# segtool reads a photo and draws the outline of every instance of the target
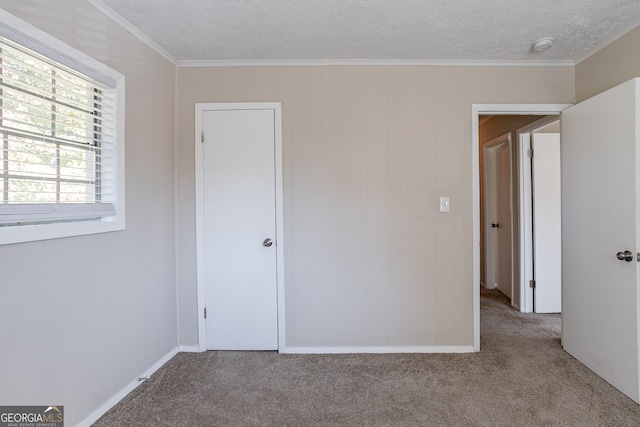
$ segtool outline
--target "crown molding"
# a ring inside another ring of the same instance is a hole
[[[115,22],[153,50],[173,64],[177,65],[178,61],[176,57],[163,48],[134,25],[100,0],[85,0],[90,4]]]
[[[635,20],[604,39],[586,53],[573,60],[459,60],[437,59],[270,59],[202,60],[179,60],[130,22],[100,0],[85,0],[143,43],[176,66],[184,68],[221,67],[279,66],[435,66],[486,67],[572,67],[577,65],[617,40],[640,25],[640,20]]]
[[[571,67],[575,65],[573,60],[551,60],[547,61],[535,60],[518,60],[514,61],[502,60],[419,60],[391,59],[387,60],[373,59],[282,59],[278,60],[178,60],[176,66],[186,68],[214,67],[284,66],[408,66],[429,66],[492,67]]]
[[[637,19],[622,27],[617,31],[611,34],[607,37],[603,39],[598,43],[591,49],[586,53],[582,55],[575,59],[574,63],[577,65],[594,55],[603,49],[616,41],[631,31],[637,28],[640,24],[640,19]]]
[[[286,66],[426,66],[495,67],[571,67],[579,64],[619,39],[626,34],[640,26],[640,20],[635,20],[610,35],[595,45],[589,51],[573,60],[469,60],[425,59],[287,59],[207,60],[179,60],[130,22],[100,0],[85,0],[100,11],[160,55],[176,66],[186,68],[213,67]]]

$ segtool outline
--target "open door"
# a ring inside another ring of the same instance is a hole
[[[513,252],[512,229],[512,198],[511,137],[508,133],[488,142],[483,146],[485,165],[485,201],[486,285],[488,289],[497,288],[511,300],[513,296]]]
[[[561,160],[560,135],[559,130],[555,132],[545,132],[541,129],[531,133],[532,161],[533,238],[534,302],[533,311],[537,313],[561,313]]]
[[[518,130],[519,182],[519,237],[520,274],[519,278],[520,296],[520,311],[527,313],[561,313],[561,175],[560,142],[560,122],[558,116],[548,116]]]
[[[565,350],[635,401],[639,402],[638,303],[638,214],[639,166],[638,133],[638,79],[634,79],[563,111],[561,120],[562,146],[562,276],[563,283],[562,332],[563,346]]]

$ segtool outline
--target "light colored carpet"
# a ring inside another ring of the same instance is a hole
[[[482,291],[481,352],[470,354],[428,354],[284,355],[268,352],[215,352],[179,354],[94,424],[99,427],[118,426],[625,426],[640,426],[640,407],[563,351],[560,345],[560,315],[523,315],[510,308],[506,299],[497,291]]]

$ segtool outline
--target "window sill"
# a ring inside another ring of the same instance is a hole
[[[118,216],[95,221],[55,223],[45,224],[13,226],[0,227],[0,245],[16,244],[26,242],[47,240],[61,238],[94,234],[117,231],[121,231],[125,229],[124,217],[119,214]]]

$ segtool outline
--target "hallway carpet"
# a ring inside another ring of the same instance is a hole
[[[180,353],[95,423],[97,427],[126,426],[580,426],[640,426],[640,406],[615,389],[561,349],[560,342],[560,315],[521,314],[509,307],[508,302],[498,291],[482,290],[481,315],[481,352],[469,354],[357,354],[335,355],[288,355],[269,352],[226,352]]]

